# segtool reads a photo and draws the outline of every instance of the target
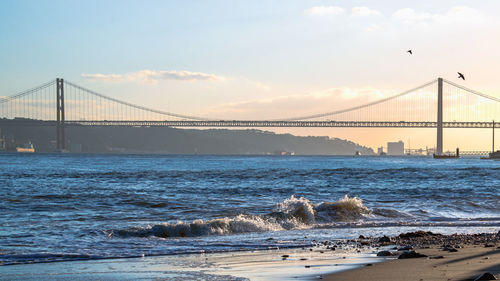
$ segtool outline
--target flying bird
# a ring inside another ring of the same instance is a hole
[[[465,80],[465,78],[463,74],[459,72],[457,72],[459,76],[458,75],[459,80],[460,78],[464,80]]]
[[[412,55],[412,50],[411,49],[409,50],[406,51],[411,55]]]

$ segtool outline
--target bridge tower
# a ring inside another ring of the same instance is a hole
[[[443,153],[443,78],[438,78],[438,90],[437,111],[437,138],[436,149],[435,153],[438,155],[442,155]]]
[[[66,150],[65,131],[65,122],[64,99],[64,81],[61,77],[56,79],[57,97],[57,121],[56,125],[57,129],[56,141],[57,147],[57,151],[63,152],[62,151]]]

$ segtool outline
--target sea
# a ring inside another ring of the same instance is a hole
[[[429,157],[251,156],[55,154],[28,154],[0,153],[0,265],[111,258],[119,258],[291,248],[309,246],[319,241],[356,238],[360,235],[369,236],[396,235],[402,232],[422,230],[444,233],[472,233],[500,231],[500,162],[475,158],[448,159],[436,160]]]

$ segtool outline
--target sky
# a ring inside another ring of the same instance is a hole
[[[216,119],[279,119],[325,112],[353,106],[360,101],[370,101],[395,94],[440,77],[496,97],[500,97],[498,78],[500,62],[500,21],[496,15],[500,8],[500,1],[339,1],[289,0],[258,1],[218,0],[204,1],[15,1],[3,0],[0,12],[0,96],[7,96],[59,77],[114,98],[161,110]],[[435,131],[414,129],[313,129],[288,128],[273,130],[282,133],[339,137],[372,147],[386,146],[385,142],[402,140],[414,147],[435,147]],[[487,149],[491,147],[491,131],[447,129],[445,133],[445,149],[453,150],[457,145],[466,149]],[[466,73],[466,81],[457,80],[457,71]],[[407,49],[413,49],[413,55],[406,54]]]

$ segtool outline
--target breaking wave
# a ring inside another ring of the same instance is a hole
[[[143,227],[133,227],[128,229],[108,230],[108,236],[133,237],[151,237],[151,236],[164,238],[171,237],[191,237],[211,235],[221,235],[254,232],[274,231],[309,228],[319,227],[337,222],[344,222],[355,221],[372,215],[372,211],[363,204],[361,199],[357,197],[350,197],[346,195],[340,200],[333,202],[325,202],[315,205],[307,199],[303,197],[298,198],[292,195],[292,196],[277,204],[271,213],[263,215],[239,214],[233,217],[228,217],[209,220],[195,220],[191,222],[162,223]]]

